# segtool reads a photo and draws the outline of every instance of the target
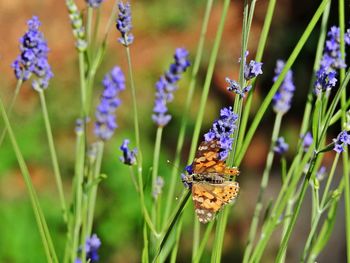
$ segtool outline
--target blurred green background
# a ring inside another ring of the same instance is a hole
[[[69,198],[74,166],[75,143],[74,124],[79,112],[79,84],[77,55],[64,1],[42,0],[22,1],[0,1],[0,95],[6,104],[10,101],[16,82],[10,65],[19,52],[18,40],[26,30],[26,21],[33,15],[39,16],[44,34],[50,47],[49,60],[55,75],[46,94],[66,193]],[[145,0],[131,2],[134,28],[135,41],[131,48],[134,66],[141,123],[141,136],[146,172],[151,168],[155,127],[151,120],[155,88],[154,84],[171,63],[175,47],[187,47],[193,62],[206,1]],[[100,236],[103,245],[100,250],[101,262],[139,262],[142,245],[142,223],[138,198],[129,175],[129,170],[119,162],[119,146],[125,137],[133,139],[133,125],[130,94],[127,90],[122,95],[122,106],[117,110],[118,128],[112,140],[108,142],[105,151],[102,170],[108,177],[100,186],[96,209],[94,232]],[[44,262],[45,258],[26,190],[8,137],[0,149],[0,262]],[[29,83],[24,83],[11,120],[47,218],[59,255],[63,252],[65,234],[60,215],[58,199],[37,95],[31,88]],[[238,180],[241,186],[241,193],[229,222],[223,250],[223,262],[240,262],[245,243],[269,144],[274,114],[269,109],[240,167],[241,174]],[[271,86],[276,59],[287,59],[316,8],[316,1],[308,0],[303,1],[284,0],[278,1],[264,59],[263,75],[258,79],[252,111],[252,117]],[[222,107],[233,104],[233,96],[226,91],[225,77],[237,78],[243,1],[232,1],[228,16],[211,86],[202,132],[206,132]],[[318,34],[314,32],[293,68],[297,88],[290,113],[284,118],[282,134],[290,144],[289,156],[294,155],[298,132],[309,85]],[[166,163],[167,158],[172,161],[189,80],[191,67],[181,82],[174,101],[169,106],[173,119],[164,131],[159,173],[168,181],[172,167]],[[200,68],[193,107],[189,113],[190,123],[183,154],[184,167],[203,82],[212,45],[222,8],[222,1],[215,1],[208,31],[203,63]],[[119,36],[114,27],[109,34],[107,55],[97,73],[95,85],[95,106],[102,88],[101,81],[105,73],[118,63],[126,73],[126,59],[124,50],[117,40]],[[337,224],[330,243],[319,262],[327,262],[330,257],[335,262],[341,262],[345,253],[345,243],[342,206],[340,206]],[[309,209],[306,203],[291,243],[287,262],[296,262],[309,230]],[[256,10],[249,41],[250,59],[254,57],[268,1],[257,1]],[[179,262],[190,262],[193,210],[187,209],[185,216],[184,233],[179,252]],[[275,169],[267,195],[273,198],[279,187],[279,158],[275,158]],[[101,10],[101,32],[103,32],[113,5],[113,1],[105,0]],[[279,243],[279,236],[275,234],[264,261],[269,263],[269,256],[273,255]],[[86,17],[85,3],[81,0],[78,3]],[[182,187],[179,178],[177,193],[181,193]],[[332,156],[328,156],[324,165],[329,165]],[[331,26],[338,18],[333,14]],[[0,131],[4,128],[0,119]],[[91,132],[90,143],[94,140]],[[209,249],[213,240],[209,239]],[[167,190],[166,184],[163,193]]]

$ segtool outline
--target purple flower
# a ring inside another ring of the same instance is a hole
[[[341,56],[340,45],[340,31],[339,27],[332,26],[327,34],[327,38],[324,49],[324,52],[320,62],[320,67],[316,74],[315,91],[316,95],[323,91],[328,91],[335,86],[337,80],[336,77],[336,70],[347,67],[345,63]],[[349,28],[345,34],[344,39],[346,44],[350,45],[350,32]]]
[[[47,55],[49,50],[47,43],[42,32],[39,31],[39,27],[41,24],[37,16],[33,16],[27,23],[28,27],[28,31],[20,39],[20,49],[21,53],[12,64],[12,67],[14,70],[16,78],[24,81],[29,79],[33,74],[35,77],[32,82],[32,87],[35,89],[45,89],[48,87],[49,81],[53,76],[50,66],[47,59]]]
[[[333,69],[329,68],[328,69],[321,66],[321,68],[316,72],[315,91],[316,95],[320,94],[322,92],[328,91],[332,89],[336,84],[337,80],[336,75],[338,74]]]
[[[263,73],[262,71],[262,67],[263,63],[254,61],[255,60],[251,60],[248,66],[246,63],[244,66],[244,77],[246,80],[250,80],[250,79],[254,78]]]
[[[333,26],[332,26],[329,31],[327,35],[327,39],[325,45],[324,52],[323,56],[321,60],[321,67],[327,68],[329,67],[333,69],[338,69],[346,67],[346,65],[344,61],[341,57],[340,44],[340,31],[339,27]]]
[[[129,46],[133,42],[134,38],[133,34],[130,32],[132,28],[132,20],[131,13],[130,4],[128,1],[125,5],[122,1],[118,3],[118,4],[119,11],[118,18],[116,22],[116,27],[121,34],[121,36],[118,40],[119,42],[125,46]]]
[[[340,132],[336,139],[333,139],[334,145],[334,146],[333,150],[337,152],[338,153],[340,153],[344,151],[344,147],[347,145],[350,145],[350,135],[345,130],[341,132]]]
[[[101,245],[101,241],[100,240],[95,233],[89,239],[88,237],[85,243],[86,259],[89,262],[97,262],[99,259],[98,250]],[[75,263],[80,263],[83,261],[79,258],[77,258],[76,260],[75,258]],[[81,251],[81,248],[78,250]]]
[[[291,105],[291,101],[295,90],[295,86],[293,82],[293,74],[291,70],[289,70],[285,76],[285,77],[279,89],[276,93],[273,98],[273,108],[276,113],[279,113],[284,114],[290,109]],[[274,82],[275,82],[282,71],[285,65],[284,61],[280,60],[278,60],[276,64]]]
[[[95,134],[98,138],[102,140],[106,140],[110,139],[114,132],[115,128],[117,128],[116,118],[114,114],[116,108],[120,105],[120,101],[118,97],[120,91],[125,90],[125,78],[123,73],[119,67],[115,66],[110,72],[106,74],[103,80],[104,91],[101,96],[101,100],[98,106],[96,111]]]
[[[171,115],[166,114],[168,110],[167,103],[173,101],[173,93],[177,88],[176,84],[180,79],[182,74],[190,65],[188,58],[188,51],[183,48],[177,48],[174,55],[175,63],[171,64],[169,70],[162,76],[160,78],[156,84],[156,93],[155,104],[153,110],[154,114],[152,116],[153,121],[160,127],[164,127],[171,119]]]
[[[238,118],[238,117],[233,111],[231,107],[221,109],[219,119],[215,120],[209,132],[204,135],[205,141],[211,141],[217,139],[220,143],[220,148],[219,155],[221,160],[225,160],[232,149],[232,145],[233,141],[232,137],[233,133],[236,128],[235,124]]]
[[[301,138],[303,139],[303,143],[302,145],[304,152],[308,151],[309,148],[313,142],[313,138],[310,132],[308,132]]]
[[[279,154],[281,155],[283,154],[288,150],[289,146],[285,141],[286,140],[282,137],[279,137],[275,143],[274,150],[274,152]]]
[[[98,8],[104,0],[85,0],[88,5],[93,8]]]
[[[245,88],[241,89],[239,83],[234,80],[232,80],[227,77],[225,78],[226,82],[228,82],[230,86],[226,88],[228,89],[227,90],[237,94],[243,98],[244,98],[246,93],[247,93],[251,90],[252,86],[250,85],[246,86]]]
[[[134,165],[136,162],[136,156],[137,150],[135,147],[134,150],[130,150],[128,147],[128,144],[131,142],[127,139],[124,139],[124,140],[121,146],[120,145],[120,150],[123,152],[123,156],[120,157],[120,159],[124,164],[129,165]]]
[[[348,45],[350,45],[350,28],[348,29],[347,30],[344,37],[345,43]]]

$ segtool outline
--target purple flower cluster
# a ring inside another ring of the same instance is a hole
[[[95,233],[89,238],[87,239],[85,244],[86,258],[88,262],[97,262],[99,259],[98,250],[101,245],[101,241],[100,240]],[[75,263],[82,263],[82,260],[79,258],[78,257],[75,261]]]
[[[124,140],[121,146],[120,147],[121,152],[122,150],[123,156],[120,157],[120,159],[124,164],[129,165],[134,165],[136,162],[136,158],[137,150],[135,147],[134,150],[130,150],[128,147],[128,144],[131,142],[127,139],[124,139]]]
[[[246,86],[245,88],[241,89],[239,83],[234,80],[232,80],[227,77],[225,79],[228,84],[229,82],[229,87],[227,87],[227,90],[237,94],[243,98],[244,98],[246,93],[247,93],[251,90],[252,86],[250,85]]]
[[[233,133],[236,128],[235,124],[238,118],[238,116],[233,112],[232,107],[227,107],[229,108],[224,108],[220,110],[220,115],[219,119],[215,120],[209,132],[204,135],[205,141],[211,141],[215,139],[220,142],[220,150],[219,155],[221,160],[225,160],[232,149],[233,138],[232,137]]]
[[[125,89],[125,78],[123,73],[119,67],[115,66],[110,72],[106,74],[103,80],[104,91],[101,96],[101,100],[99,106],[97,107],[96,114],[95,130],[94,131],[96,136],[102,140],[108,140],[112,136],[117,125],[116,121],[116,117],[114,113],[116,109],[120,104],[120,100],[118,97],[119,92]]]
[[[86,0],[86,2],[90,7],[94,8],[98,8],[104,0]]]
[[[328,38],[327,38],[325,46],[323,55],[320,63],[323,68],[341,69],[346,67],[346,65],[344,61],[341,56],[340,45],[340,28],[335,26],[332,26],[328,32],[327,34]]]
[[[273,98],[273,108],[276,113],[279,113],[284,114],[290,109],[291,105],[291,101],[295,90],[295,86],[293,82],[293,74],[291,70],[289,70],[286,75],[279,89],[276,93]],[[275,73],[276,74],[273,80],[275,82],[282,71],[285,65],[284,61],[280,60],[277,60],[276,64]]]
[[[246,58],[250,52],[246,51],[244,61],[244,77],[246,81],[249,81],[254,78],[263,73],[262,71],[262,67],[263,63],[252,60],[247,65],[246,62]],[[227,87],[227,90],[232,92],[235,93],[243,98],[244,98],[246,93],[247,93],[251,90],[252,86],[250,85],[245,86],[247,87],[242,88],[239,83],[226,77],[226,81],[229,85],[229,87]],[[241,59],[239,59],[240,63]]]
[[[252,79],[256,77],[261,74],[263,74],[262,69],[262,67],[263,63],[254,61],[255,60],[251,60],[249,64],[245,64],[244,69],[244,77],[247,81]]]
[[[116,27],[121,34],[121,36],[118,40],[119,42],[125,46],[129,46],[133,42],[134,38],[133,34],[131,33],[130,32],[132,28],[132,24],[131,19],[132,21],[130,4],[128,1],[125,5],[123,2],[119,2],[118,5],[119,11],[118,18],[116,22]]]
[[[281,155],[283,154],[288,150],[289,146],[285,141],[286,140],[282,137],[280,137],[276,140],[275,145],[273,149],[275,153],[277,153]]]
[[[45,89],[48,87],[49,81],[53,76],[50,65],[49,65],[47,56],[49,49],[46,41],[44,38],[43,33],[39,31],[39,27],[41,24],[37,16],[33,16],[27,23],[28,27],[28,31],[20,39],[20,49],[21,53],[12,64],[15,74],[16,78],[24,81],[29,79],[33,74],[36,78],[32,82],[32,87],[35,89]]]
[[[334,149],[332,149],[338,153],[340,153],[344,151],[344,147],[347,145],[350,145],[350,135],[345,130],[341,132],[340,132],[336,139],[333,139],[334,145]]]
[[[160,78],[156,84],[156,92],[155,105],[153,109],[154,114],[152,115],[152,119],[158,126],[163,127],[168,124],[171,119],[171,115],[167,114],[167,103],[173,101],[173,93],[177,88],[176,84],[180,79],[182,74],[190,65],[188,58],[189,53],[186,49],[182,48],[177,48],[174,55],[175,63],[171,64],[169,70],[162,76]]]
[[[340,31],[339,27],[332,26],[327,35],[328,37],[325,46],[323,55],[320,63],[320,67],[316,74],[315,89],[315,93],[318,94],[329,90],[336,85],[337,80],[336,76],[337,76],[336,70],[346,67],[345,63],[341,56],[340,45]],[[345,43],[350,45],[350,30],[348,29],[345,35]]]
[[[320,94],[322,92],[328,91],[332,89],[336,84],[337,82],[337,77],[336,79],[337,74],[336,71],[331,68],[324,68],[321,66],[319,70],[316,72],[315,91],[316,95]]]

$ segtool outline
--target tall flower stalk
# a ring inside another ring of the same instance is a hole
[[[49,81],[53,76],[48,60],[48,53],[49,49],[43,34],[39,29],[41,24],[38,17],[34,16],[27,22],[28,30],[20,39],[20,49],[21,53],[15,60],[12,65],[16,78],[20,81],[26,81],[30,79],[34,90],[38,92],[42,108],[43,117],[48,140],[50,153],[53,166],[57,189],[58,189],[62,212],[64,221],[67,222],[67,212],[61,176],[55,146],[54,144],[50,122],[44,94],[44,90],[48,88]]]
[[[160,149],[162,137],[163,129],[169,122],[171,120],[171,116],[168,112],[167,104],[172,101],[174,97],[174,93],[177,88],[177,83],[180,79],[182,75],[190,65],[188,58],[189,53],[186,49],[182,48],[176,48],[174,56],[174,61],[164,75],[160,77],[156,84],[156,90],[155,101],[152,118],[153,122],[158,126],[156,134],[155,146],[154,150],[152,172],[152,192],[157,191],[158,186],[157,181],[158,175],[159,177],[158,170]],[[159,206],[159,202],[158,196],[154,203],[152,214],[152,219],[155,225],[159,228],[160,226],[160,221],[155,218],[157,218],[156,213],[160,211],[155,207]]]

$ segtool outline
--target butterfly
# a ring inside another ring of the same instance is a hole
[[[190,173],[183,180],[185,184],[190,185],[192,192],[192,197],[194,204],[196,215],[201,223],[207,223],[215,218],[216,213],[225,205],[233,201],[237,197],[239,190],[239,186],[238,182],[234,182],[232,179],[240,173],[237,167],[230,168],[226,166],[225,159],[221,160],[219,154],[221,149],[219,140],[213,140],[208,142],[204,141],[199,145],[198,150],[194,159],[193,163],[185,169]]]

